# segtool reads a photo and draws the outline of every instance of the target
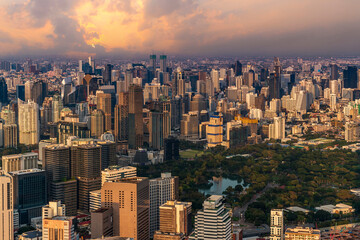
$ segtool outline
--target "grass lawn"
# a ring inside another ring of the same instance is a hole
[[[190,159],[195,158],[196,155],[199,156],[203,155],[204,153],[203,151],[197,150],[187,149],[189,150],[186,150],[180,151],[180,157],[183,159]]]

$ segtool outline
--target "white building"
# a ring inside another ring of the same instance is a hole
[[[283,209],[273,209],[271,210],[270,229],[270,240],[283,240],[284,238],[284,213]]]
[[[124,167],[111,167],[102,171],[101,173],[102,179],[102,186],[105,182],[109,181],[113,181],[118,180],[124,178],[136,177],[137,175],[137,171],[136,167],[128,166]]]
[[[149,181],[150,197],[150,237],[152,237],[155,231],[159,229],[159,207],[163,204],[169,201],[177,200],[178,196],[178,189],[179,181],[178,176],[172,177],[171,173],[162,173],[160,178],[152,179]]]
[[[60,203],[62,202],[60,201],[50,201],[48,205],[44,206],[42,209],[42,217],[43,219],[47,219],[52,218],[56,216],[65,216],[65,205]]]
[[[231,219],[228,210],[225,208],[223,203],[224,197],[220,195],[213,195],[204,201],[203,205],[203,209],[198,211],[195,217],[195,234],[189,238],[192,239],[201,240],[205,239],[208,240],[215,240],[219,239],[226,240],[231,240]]]
[[[274,123],[269,125],[269,138],[272,139],[284,139],[285,137],[285,118],[279,117],[274,117]]]
[[[39,114],[39,109],[38,104],[34,102],[29,100],[28,102],[23,102],[25,101],[18,100],[18,114],[19,136],[19,143],[22,144],[29,145],[38,144],[39,140],[40,129]]]
[[[220,79],[219,71],[214,69],[212,69],[211,73],[211,77],[215,91],[221,90],[220,89],[220,81],[219,77]]]
[[[321,236],[321,234],[320,230],[316,229],[308,228],[297,227],[295,228],[287,228],[285,234],[285,240],[320,240]]]
[[[38,153],[37,153],[29,152],[31,153],[17,154],[2,156],[2,170],[9,172],[24,170],[29,169],[38,168]]]
[[[12,177],[3,171],[0,171],[0,189],[2,189],[2,191],[0,201],[0,213],[2,217],[0,219],[0,240],[13,240],[14,238],[14,228],[13,230],[14,224],[13,216],[14,212],[13,205],[14,204],[13,199],[13,181]]]

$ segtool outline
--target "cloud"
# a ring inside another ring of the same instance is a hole
[[[144,54],[154,51],[180,55],[234,55],[355,55],[360,53],[360,48],[357,43],[360,33],[360,16],[356,10],[360,5],[358,0],[251,0],[93,0],[15,0],[2,0],[6,3],[0,3],[0,21],[7,23],[0,26],[0,55],[18,54],[43,55],[60,55],[95,54],[103,56],[109,55]]]

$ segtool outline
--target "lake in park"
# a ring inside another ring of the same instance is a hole
[[[210,195],[222,195],[223,192],[230,186],[234,188],[238,185],[240,184],[245,190],[248,186],[244,186],[244,181],[239,182],[236,180],[232,180],[228,178],[215,178],[214,176],[213,180],[209,180],[209,183],[212,183],[212,186],[208,189],[199,189],[198,191],[205,194],[205,195],[209,194]]]

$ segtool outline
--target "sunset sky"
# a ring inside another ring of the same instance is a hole
[[[153,52],[181,55],[204,56],[231,56],[296,55],[300,56],[313,55],[329,56],[334,55],[358,55],[360,51],[360,0],[0,0],[0,56],[21,55],[65,55],[76,56],[92,54],[114,56],[119,55],[146,54]]]

